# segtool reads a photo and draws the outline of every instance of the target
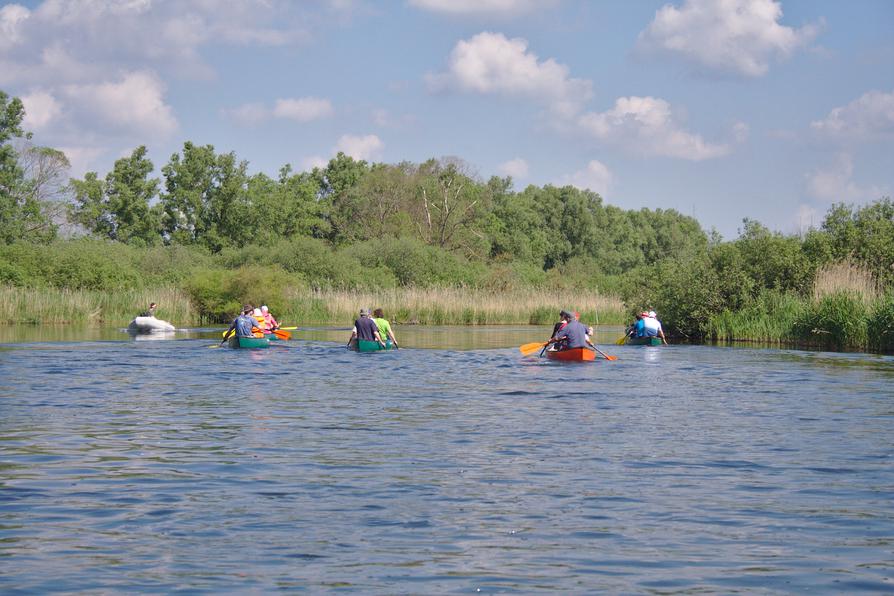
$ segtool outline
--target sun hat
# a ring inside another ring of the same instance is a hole
[[[654,311],[649,311],[648,316],[651,318],[656,318],[657,316],[656,312]]]
[[[268,307],[266,305],[262,305],[260,310],[261,310],[262,313],[265,313],[269,311]]]
[[[366,308],[361,308],[360,311],[360,316],[368,316],[369,314],[369,310]]]

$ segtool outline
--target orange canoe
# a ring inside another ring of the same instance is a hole
[[[580,362],[587,361],[596,361],[596,353],[592,350],[588,348],[572,348],[567,350],[555,351],[547,351],[546,354],[549,359],[565,361],[576,361]]]

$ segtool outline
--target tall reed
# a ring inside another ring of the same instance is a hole
[[[9,324],[77,324],[100,325],[125,325],[137,314],[147,308],[150,302],[156,302],[158,306],[157,316],[178,325],[198,323],[198,315],[185,293],[177,289],[168,287],[137,290],[122,290],[114,293],[89,290],[74,290],[51,288],[31,288],[0,286],[0,323]]]
[[[846,293],[859,298],[866,304],[876,301],[881,294],[879,284],[871,272],[866,268],[851,260],[838,261],[821,266],[816,272],[813,288],[813,298],[817,303],[826,297],[836,294]]]
[[[618,324],[625,322],[626,312],[620,298],[602,295],[592,291],[574,292],[568,295],[544,290],[524,289],[499,292],[490,290],[466,288],[416,288],[412,287],[366,291],[319,290],[295,290],[288,295],[290,307],[286,313],[279,313],[278,317],[297,321],[301,323],[348,322],[355,320],[360,308],[383,308],[387,318],[406,324],[440,325],[447,324],[481,325],[488,324],[547,324],[555,321],[561,309],[578,310],[581,314],[581,320],[589,323]]]

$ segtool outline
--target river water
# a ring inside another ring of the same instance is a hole
[[[345,330],[299,330],[294,340],[263,351],[215,348],[220,331],[178,332],[165,341],[133,341],[118,330],[3,330],[0,349],[0,592],[261,593],[283,590],[377,594],[511,593],[894,593],[894,358],[888,356],[706,346],[632,347],[612,345],[618,329],[600,330],[600,347],[619,360],[577,364],[522,357],[516,346],[547,336],[545,328],[398,328],[405,350],[361,355],[344,350]]]

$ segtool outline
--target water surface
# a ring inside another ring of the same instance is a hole
[[[264,351],[215,349],[219,330],[179,333],[164,341],[133,341],[116,330],[104,337],[6,343],[0,347],[0,588],[5,592],[267,592],[283,589],[369,593],[781,593],[889,593],[894,591],[894,525],[892,449],[894,430],[894,358],[874,355],[691,346],[615,347],[616,328],[599,334],[602,349],[618,356],[618,361],[572,365],[521,356],[514,346],[543,338],[543,328],[397,329],[408,350],[362,355],[344,350],[346,330],[301,331],[295,340]]]

